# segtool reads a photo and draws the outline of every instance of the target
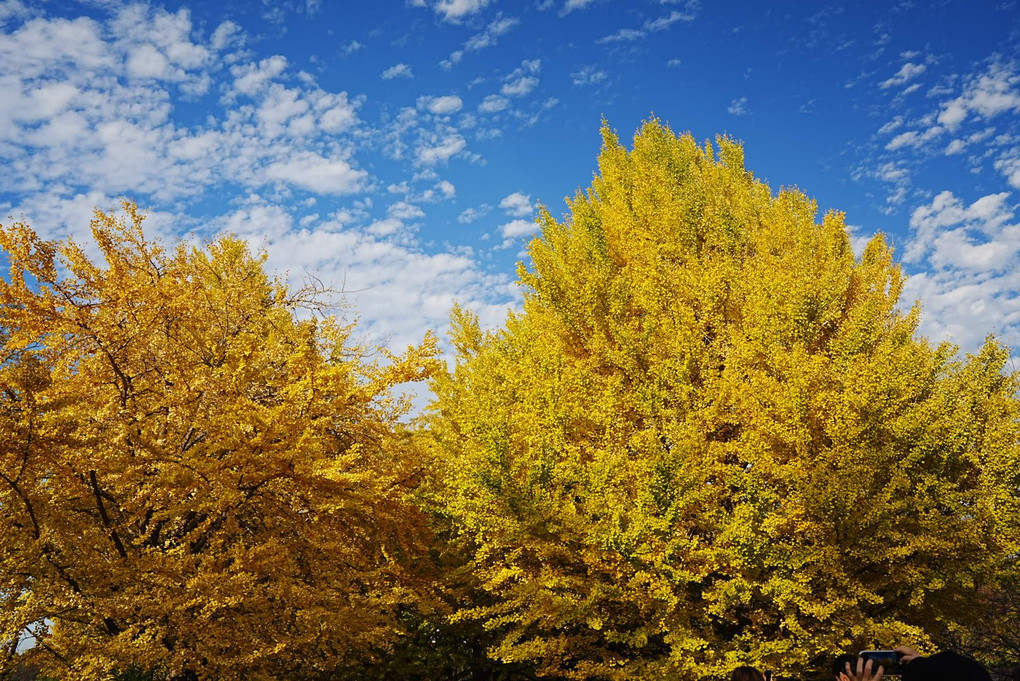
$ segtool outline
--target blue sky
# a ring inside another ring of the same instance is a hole
[[[233,232],[268,250],[270,267],[297,282],[310,275],[344,290],[368,337],[399,348],[419,340],[427,329],[443,330],[453,300],[477,310],[487,325],[498,325],[520,298],[513,274],[539,202],[562,215],[564,197],[587,185],[594,171],[602,116],[627,139],[652,114],[701,140],[723,132],[744,141],[748,168],[776,188],[797,185],[826,209],[844,210],[859,242],[878,230],[888,234],[911,277],[904,295],[924,303],[923,334],[973,350],[990,330],[1020,348],[1020,7],[1016,2],[702,3],[690,0],[422,0],[159,3],[0,0],[0,108],[0,213],[29,222],[45,236],[86,235],[92,207],[112,208],[120,197],[133,198],[149,212],[150,231],[169,243]]]

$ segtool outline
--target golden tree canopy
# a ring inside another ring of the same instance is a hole
[[[589,190],[574,197],[564,222],[541,212],[542,234],[529,244],[530,266],[519,266],[525,306],[499,332],[483,333],[470,313],[454,311],[456,368],[435,379],[430,436],[439,472],[435,501],[471,547],[473,565],[493,603],[461,612],[503,634],[492,654],[505,660],[535,660],[545,674],[577,679],[721,678],[743,663],[795,675],[821,668],[838,651],[911,642],[923,648],[937,633],[980,617],[981,590],[1016,558],[1018,546],[1017,378],[1003,371],[1008,351],[990,339],[978,354],[959,361],[949,346],[934,347],[916,335],[918,309],[902,312],[898,304],[904,277],[881,235],[855,258],[842,213],[830,212],[817,222],[817,204],[792,188],[775,193],[745,169],[742,146],[725,137],[704,146],[651,120],[627,150],[605,125],[598,172]]]
[[[103,678],[113,670],[134,667],[199,678],[301,678],[383,651],[395,633],[394,610],[414,599],[416,584],[405,559],[420,545],[422,522],[404,497],[419,471],[411,453],[392,434],[405,405],[388,396],[392,385],[428,376],[435,363],[435,340],[370,364],[350,341],[351,328],[331,318],[295,314],[302,297],[269,278],[243,242],[226,237],[201,250],[182,246],[169,253],[142,235],[142,215],[129,203],[122,218],[97,213],[91,229],[106,263],[97,263],[77,244],[45,242],[23,223],[0,228],[0,244],[11,271],[0,284],[0,633],[9,665],[19,638],[32,629],[38,642],[28,655],[58,678]]]

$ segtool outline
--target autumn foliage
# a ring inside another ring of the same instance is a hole
[[[881,235],[855,256],[841,213],[818,216],[816,204],[793,188],[775,192],[745,169],[742,146],[725,137],[705,146],[652,120],[627,149],[606,125],[597,176],[559,221],[546,210],[519,272],[525,303],[500,329],[486,331],[466,309],[453,311],[454,364],[443,371],[433,336],[398,357],[379,350],[374,361],[351,341],[353,329],[317,308],[317,298],[274,281],[240,240],[167,250],[145,238],[133,204],[119,218],[98,212],[92,226],[100,259],[73,242],[45,242],[23,223],[0,228],[9,274],[0,283],[0,634],[5,668],[33,661],[56,679],[99,679],[138,669],[157,679],[648,679],[719,679],[745,663],[777,671],[779,678],[814,678],[838,652],[908,643],[925,650],[949,642],[989,647],[1012,627],[1020,550],[1020,412],[1007,349],[992,339],[973,357],[918,337],[919,310],[900,301],[904,277]],[[431,377],[434,399],[413,432],[398,422],[408,406],[391,395],[395,385]],[[22,656],[16,645],[30,631],[38,644]]]
[[[881,235],[856,258],[840,212],[816,220],[816,204],[795,189],[774,193],[745,169],[742,147],[727,138],[703,147],[653,121],[643,126],[629,151],[607,127],[593,186],[569,202],[570,213],[562,223],[543,211],[541,235],[529,244],[530,265],[518,266],[526,300],[504,329],[484,333],[470,313],[455,310],[456,367],[433,382],[436,399],[428,426],[440,471],[436,499],[471,551],[473,570],[492,602],[460,612],[503,634],[493,654],[505,660],[534,661],[544,674],[575,679],[720,679],[738,665],[751,664],[800,677],[827,665],[836,651],[896,645],[897,641],[931,646],[935,632],[965,627],[982,618],[982,591],[1015,565],[1020,536],[1017,378],[1004,370],[1008,351],[991,339],[977,355],[960,361],[949,346],[934,347],[916,335],[919,310],[899,308],[903,275]]]
[[[10,665],[19,635],[31,629],[38,643],[28,655],[57,678],[100,679],[112,670],[138,668],[184,678],[293,678],[342,667],[387,649],[396,633],[395,613],[415,598],[415,580],[402,558],[422,541],[422,517],[406,501],[419,467],[392,433],[403,406],[386,395],[390,386],[427,375],[435,365],[433,341],[377,364],[365,362],[349,339],[351,327],[296,312],[304,296],[270,280],[242,242],[227,238],[202,249],[181,246],[169,254],[143,237],[138,210],[128,204],[122,221],[98,212],[91,228],[105,263],[99,265],[74,243],[47,243],[21,223],[0,230],[0,244],[10,262],[10,275],[0,283],[0,430],[0,627]]]

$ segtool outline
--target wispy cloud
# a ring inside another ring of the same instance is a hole
[[[689,22],[696,19],[699,7],[698,3],[692,0],[688,0],[684,3],[684,9],[672,9],[669,13],[656,18],[647,20],[638,28],[628,27],[621,28],[613,33],[600,38],[596,42],[604,44],[636,41],[644,38],[650,34],[666,30],[678,22]]]
[[[424,0],[414,0],[411,6],[424,7],[428,6],[445,21],[452,23],[460,23],[465,17],[478,13],[490,4],[491,0],[432,0],[428,2]]]
[[[510,97],[520,97],[528,94],[534,90],[540,82],[537,76],[541,68],[541,61],[537,59],[530,59],[522,61],[521,66],[506,76],[500,90],[502,95]]]
[[[570,76],[574,85],[579,86],[595,84],[605,80],[608,76],[607,72],[593,65],[586,65],[571,73]]]
[[[747,108],[747,97],[741,97],[733,100],[727,108],[728,113],[735,116],[740,116],[747,115],[749,112]]]
[[[908,62],[902,65],[898,72],[890,78],[879,84],[882,89],[886,89],[904,84],[924,72],[926,69],[926,64],[916,64]]]
[[[566,0],[560,12],[560,16],[564,16],[576,10],[582,10],[587,8],[598,0]]]
[[[464,43],[462,48],[454,51],[445,59],[439,62],[442,68],[449,70],[461,61],[466,53],[480,50],[497,44],[500,37],[508,33],[521,22],[518,18],[499,16],[494,20],[482,31],[472,36]]]
[[[403,78],[412,79],[414,76],[411,67],[405,63],[398,63],[384,70],[381,75],[381,78],[385,80],[390,80],[398,78]]]

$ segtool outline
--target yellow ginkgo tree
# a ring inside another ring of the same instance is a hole
[[[1014,570],[1020,544],[1017,377],[1005,370],[1009,351],[993,340],[963,360],[947,344],[935,347],[916,334],[920,308],[900,307],[903,276],[884,237],[876,235],[856,257],[841,212],[818,217],[816,203],[792,188],[775,192],[745,169],[742,146],[726,137],[703,146],[653,120],[642,127],[628,150],[605,125],[598,172],[588,190],[573,197],[563,222],[541,211],[541,235],[529,245],[530,264],[518,266],[525,304],[500,330],[483,333],[470,313],[454,311],[455,368],[435,379],[428,437],[436,467],[434,502],[466,545],[487,601],[458,613],[502,634],[490,654],[507,661],[532,661],[547,675],[578,679],[723,679],[737,665],[752,664],[791,676],[822,668],[840,651],[909,643],[924,650],[942,633],[980,619],[983,596],[1001,575]]]
[[[21,222],[0,228],[0,248],[10,270],[0,283],[0,632],[4,666],[32,663],[59,679],[99,679],[129,667],[156,672],[158,678],[245,679],[312,678],[384,652],[398,630],[394,614],[417,597],[418,583],[410,566],[422,545],[424,524],[406,498],[421,471],[413,451],[392,434],[406,405],[390,396],[390,387],[427,376],[436,365],[434,338],[400,356],[379,355],[373,363],[349,340],[352,329],[330,316],[299,313],[304,296],[269,278],[242,241],[225,237],[202,249],[184,246],[168,251],[144,237],[137,208],[127,203],[122,217],[97,212],[91,228],[103,260],[98,261],[73,242],[47,242]]]

